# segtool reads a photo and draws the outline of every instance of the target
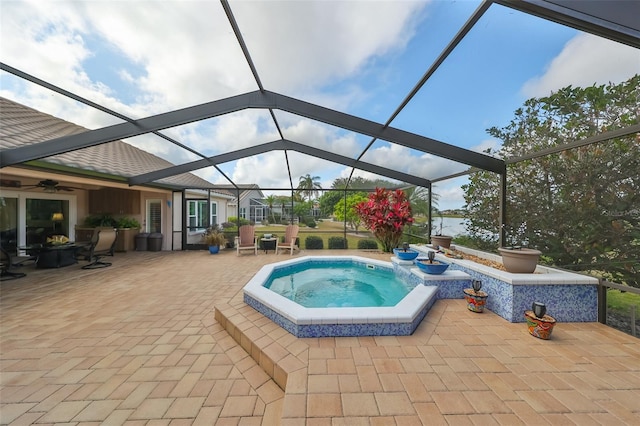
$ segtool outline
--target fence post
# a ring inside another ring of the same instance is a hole
[[[598,322],[605,324],[607,323],[607,303],[606,299],[607,295],[607,287],[603,285],[602,279],[599,279],[598,290]]]

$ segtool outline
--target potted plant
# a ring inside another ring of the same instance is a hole
[[[203,242],[209,246],[209,251],[211,254],[215,254],[219,252],[220,246],[226,245],[227,240],[222,230],[217,227],[209,227],[203,235]]]
[[[486,301],[488,297],[487,293],[481,290],[482,286],[482,281],[475,279],[472,282],[472,288],[468,288],[463,290],[464,295],[467,306],[470,311],[478,313],[482,313],[486,304]]]
[[[527,246],[526,232],[526,222],[523,222],[515,232],[509,233],[510,245],[505,247],[497,248],[502,257],[504,267],[508,272],[515,273],[533,273],[536,269],[539,258],[542,253],[538,250],[525,247]]]
[[[129,250],[133,250],[135,246],[134,243],[135,235],[137,235],[141,227],[141,226],[137,219],[130,217],[121,217],[116,220],[116,227],[118,230],[118,235],[116,240],[115,251],[120,252],[125,252]]]
[[[452,238],[451,236],[443,235],[443,218],[440,214],[440,223],[439,228],[436,234],[431,236],[431,243],[434,247],[436,246],[442,248],[449,249],[451,244]]]
[[[541,302],[533,302],[531,310],[525,311],[525,319],[529,333],[535,337],[545,340],[550,339],[554,327],[556,323],[556,319],[546,313],[546,305]]]
[[[392,191],[381,188],[376,188],[375,192],[371,193],[367,201],[362,201],[354,206],[357,214],[361,219],[364,224],[383,245],[383,251],[389,253],[397,246],[403,234],[404,226],[413,223],[412,213],[410,204],[403,191],[399,190]]]

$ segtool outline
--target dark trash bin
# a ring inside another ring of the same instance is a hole
[[[151,233],[148,237],[148,250],[151,251],[161,251],[162,247],[162,243],[163,235],[160,233]]]
[[[140,233],[135,236],[135,250],[138,251],[147,251],[148,249],[148,241],[149,233]]]

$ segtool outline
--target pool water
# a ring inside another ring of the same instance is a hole
[[[265,283],[265,287],[305,307],[312,308],[339,307],[375,307],[394,306],[408,294],[411,289],[402,281],[398,279],[392,269],[388,269],[355,263],[334,263],[323,262],[316,264],[298,265],[294,267],[274,271],[269,280]]]

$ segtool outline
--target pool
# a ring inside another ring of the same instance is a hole
[[[306,256],[263,266],[244,288],[244,301],[258,311],[297,337],[362,336],[405,335],[412,334],[436,300],[437,286],[410,285],[401,280],[401,285],[407,292],[396,304],[388,306],[345,306],[305,307],[266,287],[272,278],[288,278],[293,273],[300,270],[323,268],[338,263],[357,270],[363,269],[372,276],[381,272],[393,274],[393,267],[391,263],[354,256]],[[276,285],[285,287],[286,283]]]
[[[346,260],[321,262],[305,262],[274,270],[264,287],[269,289],[307,308],[348,307],[371,307],[394,306],[409,293],[411,287],[397,277],[393,270],[381,267],[355,262],[350,259]]]

